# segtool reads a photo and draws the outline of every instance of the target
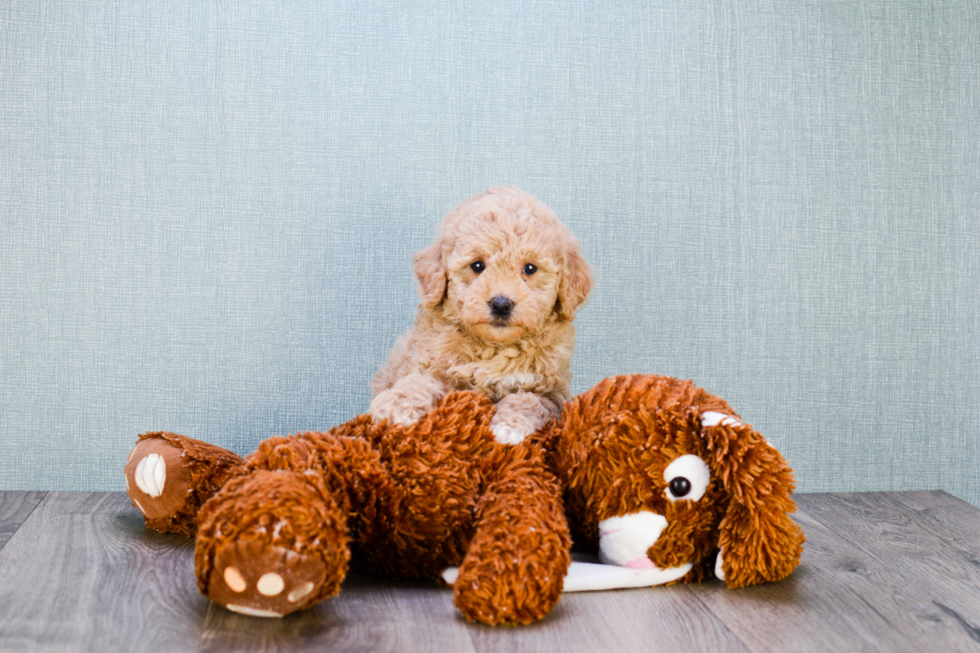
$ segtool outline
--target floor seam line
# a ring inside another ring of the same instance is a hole
[[[23,526],[32,516],[37,509],[47,498],[50,494],[50,491],[43,491],[43,495],[31,509],[25,518],[21,522],[15,530],[11,533],[9,538],[0,546],[0,550],[1,552],[16,535]]]

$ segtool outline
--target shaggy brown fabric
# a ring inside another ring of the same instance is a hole
[[[467,619],[489,624],[527,624],[543,617],[557,604],[570,560],[569,517],[579,542],[596,549],[599,521],[647,509],[665,517],[668,525],[646,555],[660,568],[694,565],[683,581],[698,582],[712,576],[716,552],[720,547],[729,588],[784,578],[798,565],[804,536],[791,519],[793,478],[786,461],[753,428],[739,423],[704,426],[701,415],[710,410],[741,420],[728,404],[688,382],[665,377],[634,375],[607,379],[566,405],[562,417],[520,445],[499,445],[490,430],[494,406],[486,396],[472,392],[451,392],[414,424],[400,427],[362,415],[329,431],[266,439],[244,463],[230,452],[173,434],[143,435],[127,467],[127,480],[142,457],[159,451],[168,465],[167,488],[187,487],[184,502],[160,499],[156,509],[176,511],[147,524],[177,532],[194,531],[194,506],[213,493],[197,514],[196,571],[200,591],[222,605],[251,614],[288,614],[338,593],[350,563],[366,572],[395,577],[435,578],[448,566],[459,566],[454,602]],[[667,500],[664,471],[671,460],[692,453],[706,462],[712,477],[701,500]]]
[[[281,467],[275,470],[259,469],[233,479],[200,511],[195,553],[197,580],[200,591],[222,605],[232,605],[284,614],[306,607],[339,592],[350,557],[346,510],[335,500],[323,481],[316,473],[306,475],[303,470],[294,471]],[[267,574],[277,574],[283,581],[283,589],[270,597],[259,592],[259,580]],[[244,582],[242,589],[228,582],[229,566]],[[297,601],[289,601],[306,583],[312,583]]]
[[[732,588],[785,578],[798,565],[805,536],[788,515],[796,509],[790,496],[794,485],[791,469],[781,455],[747,424],[703,426],[701,416],[710,410],[741,419],[726,402],[685,381],[655,375],[634,375],[609,378],[564,406],[561,420],[550,425],[538,438],[551,452],[551,464],[565,485],[565,509],[578,542],[594,549],[598,547],[598,523],[608,518],[646,510],[665,516],[668,525],[647,555],[660,569],[690,563],[695,566],[683,580],[696,583],[711,575],[716,550],[722,550],[726,584]],[[663,471],[672,460],[687,453],[699,456],[708,466],[712,477],[705,494],[699,501],[668,501]]]
[[[143,513],[148,527],[163,533],[177,533],[192,537],[196,531],[197,517],[200,507],[232,477],[242,471],[244,463],[242,458],[231,452],[216,446],[177,434],[164,432],[150,432],[140,435],[137,444],[129,455],[125,469],[127,490],[132,503]],[[141,489],[135,477],[138,466],[150,454],[159,454],[165,465],[165,482],[160,496],[151,496]]]
[[[558,601],[570,557],[570,539],[560,500],[560,486],[547,467],[540,447],[497,445],[488,426],[493,413],[491,400],[480,394],[457,391],[440,400],[434,409],[410,426],[391,426],[362,415],[329,431],[268,439],[248,459],[246,473],[230,482],[201,509],[195,557],[199,589],[214,600],[232,608],[287,614],[338,593],[349,562],[362,571],[395,577],[436,578],[447,566],[460,566],[460,579],[455,585],[455,603],[468,619],[490,624],[526,624],[546,616]],[[275,573],[283,587],[271,597],[257,590],[260,578]],[[288,597],[309,583],[312,589],[293,602]],[[304,569],[293,569],[300,559]]]
[[[559,500],[560,487],[551,474],[542,474],[545,464],[541,449],[526,443],[509,448],[499,448],[484,461],[485,467],[496,471],[476,507],[476,528],[454,586],[455,603],[468,619],[485,623],[527,624],[541,618],[558,603],[570,558],[570,540],[566,519]]]

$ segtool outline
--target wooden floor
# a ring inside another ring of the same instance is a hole
[[[730,592],[718,580],[706,584],[566,595],[550,617],[535,626],[512,629],[468,625],[453,609],[451,591],[424,583],[400,584],[377,579],[350,578],[341,595],[307,611],[274,621],[233,614],[201,597],[194,583],[192,541],[145,530],[142,519],[123,494],[0,492],[0,650],[157,651],[332,650],[465,652],[472,651],[758,651],[980,651],[980,510],[941,492],[797,495],[798,519],[808,537],[802,566],[786,581]]]

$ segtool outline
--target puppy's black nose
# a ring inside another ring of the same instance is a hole
[[[510,298],[503,296],[496,296],[489,301],[492,313],[496,316],[504,317],[510,314],[514,306],[514,302]]]

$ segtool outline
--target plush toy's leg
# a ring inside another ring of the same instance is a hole
[[[267,439],[248,459],[248,473],[232,480],[201,509],[196,543],[195,560],[198,586],[202,593],[231,610],[250,615],[279,617],[312,605],[339,592],[350,561],[350,539],[348,519],[354,504],[363,512],[358,493],[370,493],[374,483],[371,475],[381,464],[366,442],[325,433],[310,433],[299,437]]]
[[[195,560],[198,585],[202,593],[231,610],[254,616],[278,617],[309,606],[322,599],[336,594],[345,575],[350,554],[345,516],[330,492],[313,482],[301,472],[285,470],[257,470],[246,476],[234,479],[203,507],[196,541]]]
[[[562,506],[559,485],[546,468],[538,450],[528,444],[499,449],[491,456],[485,469],[493,470],[490,483],[477,508],[476,530],[453,585],[455,604],[467,619],[489,624],[527,624],[542,618],[552,610],[559,600],[565,575],[570,562],[570,537]]]
[[[148,527],[164,533],[178,533],[193,537],[196,530],[198,511],[230,478],[243,470],[244,461],[234,453],[213,445],[173,433],[155,432],[143,434],[129,456],[124,470],[128,495],[133,503],[143,514]]]

